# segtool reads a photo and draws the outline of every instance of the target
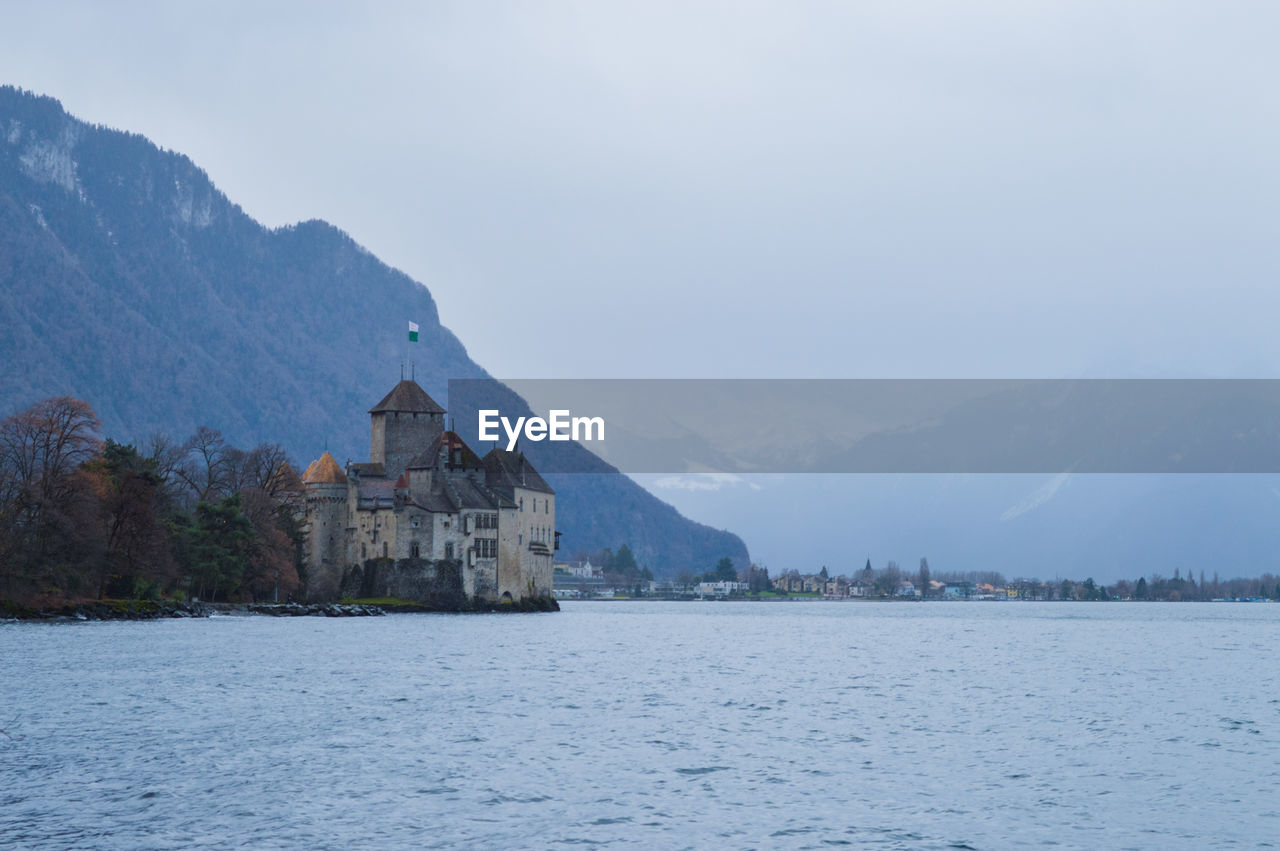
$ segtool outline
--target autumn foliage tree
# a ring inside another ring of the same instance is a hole
[[[99,422],[87,402],[64,397],[46,400],[0,422],[0,599],[34,602],[92,597],[155,597],[187,594],[209,599],[242,600],[286,599],[300,586],[302,485],[279,444],[263,444],[246,451],[227,445],[218,431],[202,428],[183,444],[163,435],[153,435],[139,448],[99,438]]]

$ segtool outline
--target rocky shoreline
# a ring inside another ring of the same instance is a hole
[[[107,600],[78,603],[68,603],[57,607],[35,608],[8,602],[0,602],[0,618],[27,621],[91,621],[114,620],[149,620],[165,618],[198,618],[211,616],[213,609],[201,603],[162,602],[130,600]]]
[[[350,617],[381,616],[387,613],[381,608],[373,605],[349,604],[314,604],[286,603],[284,604],[249,604],[228,606],[224,609],[220,606],[218,611],[228,614],[239,614],[244,613],[280,617],[317,616],[330,617]]]
[[[272,604],[252,603],[245,604],[130,600],[110,600],[70,603],[55,607],[35,608],[0,600],[0,620],[60,622],[205,618],[215,615],[227,616],[310,617],[358,617],[381,616],[390,613],[443,613],[542,612],[559,611],[559,606],[553,598],[538,598],[514,603],[492,603],[469,601],[447,606],[402,602],[381,603],[377,605],[357,603],[289,603]]]
[[[386,613],[377,606],[336,604],[219,604],[122,600],[108,600],[63,605],[59,607],[38,609],[11,603],[0,603],[0,618],[25,621],[51,621],[55,622],[197,618],[205,618],[215,615],[252,615],[282,617],[312,616],[333,617],[379,616]]]

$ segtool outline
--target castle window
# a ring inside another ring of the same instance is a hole
[[[411,545],[411,558],[416,559],[420,558],[420,548],[419,543],[415,541]]]
[[[388,542],[383,541],[383,556],[384,558],[388,557]]]
[[[417,529],[415,528],[420,528],[420,516],[413,516],[411,519],[411,527]]]
[[[367,558],[366,544],[362,543],[361,546],[361,558],[363,559]]]
[[[525,510],[524,509],[524,501],[523,497],[522,497],[519,502],[519,506],[521,511]]]
[[[454,544],[451,542],[447,542],[445,545],[445,550],[444,557],[446,560],[450,560],[454,559]]]

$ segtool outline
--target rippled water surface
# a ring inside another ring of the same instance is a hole
[[[560,614],[509,616],[404,615],[352,619],[225,617],[194,621],[0,625],[0,811],[0,846],[75,847],[296,846],[534,847],[607,844],[646,847],[1012,847],[1157,848],[1260,847],[1280,838],[1280,605],[949,603],[582,603],[567,603]]]

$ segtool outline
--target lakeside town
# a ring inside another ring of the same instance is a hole
[[[767,568],[754,564],[739,572],[729,558],[722,558],[715,568],[700,575],[686,570],[672,579],[656,580],[648,567],[637,567],[629,548],[624,545],[616,554],[606,550],[554,564],[553,587],[557,599],[763,600],[768,599],[1006,601],[1088,601],[1265,602],[1280,601],[1280,576],[1268,573],[1256,578],[1221,579],[1217,572],[1193,574],[1174,569],[1172,578],[1154,575],[1102,585],[1091,578],[1043,580],[1021,578],[1007,579],[998,571],[932,572],[925,557],[915,571],[907,572],[894,560],[877,570],[868,559],[863,568],[848,575],[834,573],[824,566],[814,574],[788,570],[771,577]]]

